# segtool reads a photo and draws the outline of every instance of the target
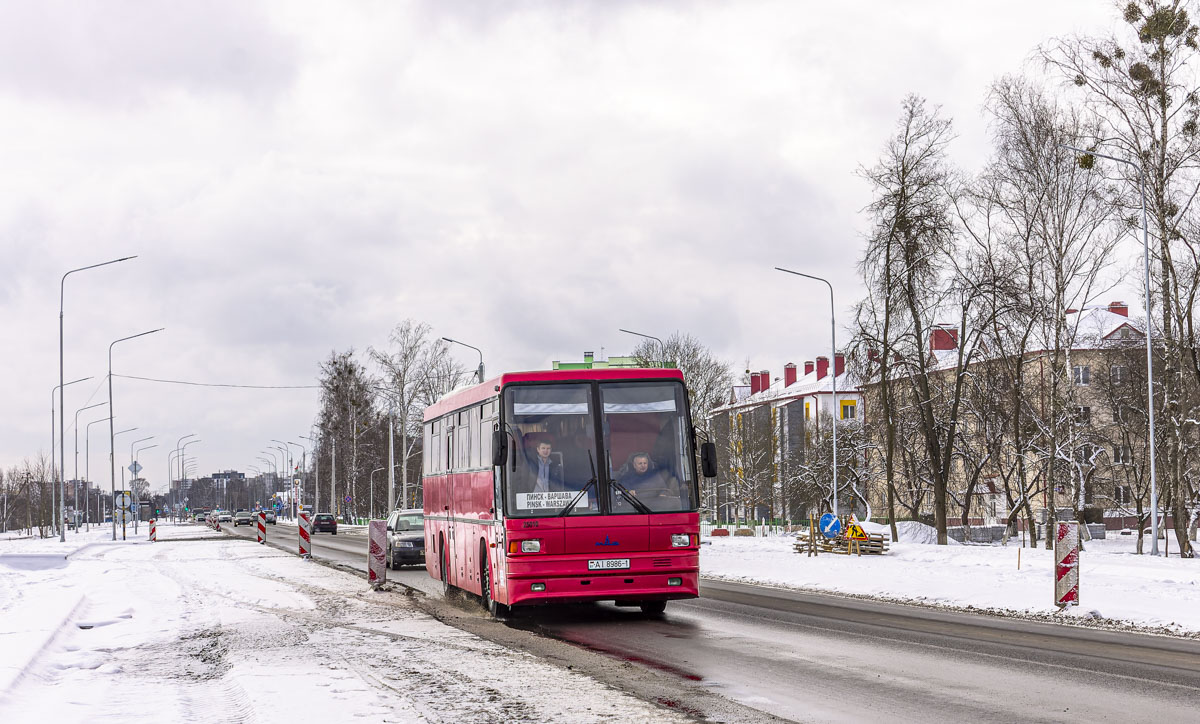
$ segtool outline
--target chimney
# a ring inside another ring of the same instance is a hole
[[[787,363],[784,368],[784,386],[786,387],[794,384],[797,380],[797,369],[795,363]]]
[[[937,325],[932,330],[930,336],[930,351],[937,351],[954,350],[957,346],[957,329],[948,325]]]
[[[1108,311],[1115,314],[1125,317],[1128,317],[1128,307],[1125,302],[1115,301],[1108,304]]]
[[[836,354],[835,359],[835,371],[834,373],[835,377],[843,374],[845,370],[845,354]]]
[[[759,376],[757,372],[753,372],[749,374],[750,378],[750,389],[751,395],[757,394],[761,389],[759,381]]]
[[[814,368],[814,361],[806,361],[804,364],[804,375],[806,376],[812,373]]]
[[[824,378],[828,373],[829,363],[829,358],[820,355],[816,360],[816,367],[817,379],[820,380]]]
[[[771,385],[770,373],[766,369],[759,372],[760,378],[760,389],[764,391],[768,390]]]

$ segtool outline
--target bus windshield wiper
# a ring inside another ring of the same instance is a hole
[[[611,480],[612,484],[641,514],[652,514],[651,510],[627,489],[615,480]]]
[[[597,477],[593,460],[591,450],[588,450],[589,460],[593,474],[591,478],[579,492],[563,510],[557,516],[562,517],[568,515],[582,498],[590,487],[597,482]]]
[[[590,487],[597,482],[596,478],[592,477],[579,492],[561,512],[557,516],[562,517],[568,515],[582,498]]]

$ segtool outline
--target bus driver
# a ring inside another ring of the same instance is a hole
[[[552,444],[545,439],[536,443],[536,457],[530,460],[527,486],[530,492],[543,492],[560,491],[564,490],[562,466],[551,458]]]

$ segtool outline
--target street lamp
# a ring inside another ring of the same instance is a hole
[[[1144,290],[1146,321],[1145,339],[1146,353],[1148,424],[1149,442],[1149,458],[1148,462],[1150,475],[1152,527],[1151,555],[1158,555],[1157,537],[1158,529],[1158,512],[1155,458],[1156,451],[1155,438],[1155,415],[1153,393],[1150,264],[1146,202],[1145,175],[1142,166],[1126,159],[1090,151],[1086,151],[1066,144],[1059,144],[1059,146],[1085,155],[1103,158],[1133,167],[1138,170],[1141,199],[1144,257]]]
[[[186,461],[186,449],[189,445],[203,441],[199,438],[195,438],[183,443],[179,448],[178,460],[180,465],[181,482],[186,479],[187,474]],[[180,439],[182,440],[194,436],[194,434]]]
[[[116,259],[70,270],[63,275],[60,284],[59,353],[59,411],[65,411],[64,395],[63,391],[64,383],[64,319],[65,279],[71,274],[136,258],[136,255]],[[60,454],[60,469],[59,473],[60,493],[65,494],[65,483],[61,480],[65,472],[65,461],[64,436],[60,428],[59,444]],[[60,524],[65,514],[65,501],[60,498]],[[65,530],[60,526],[60,542],[65,542]]]
[[[831,283],[826,279],[778,267],[774,268],[779,271],[822,282],[829,288],[831,312],[831,363],[833,367],[831,376],[832,404],[833,482],[833,513],[836,518],[838,514],[838,493],[837,422],[839,414],[836,385],[837,371],[836,336],[836,323],[834,295]]]
[[[164,327],[117,339],[110,343],[108,353],[108,378],[110,414],[114,414],[112,383],[112,348],[118,343],[162,331]],[[110,420],[110,490],[115,499],[115,436],[111,419]],[[115,503],[114,510],[112,534],[112,540],[115,540]]]
[[[319,505],[319,447],[318,449],[319,438],[307,435],[301,435],[302,439],[308,440],[314,449],[314,474],[313,513],[315,514]]]
[[[87,489],[87,483],[90,482],[90,427],[95,424],[107,422],[109,418],[103,418],[85,424],[85,484],[84,488],[85,496],[85,500],[88,496]],[[78,481],[77,468],[77,453],[76,455],[76,464],[75,477]],[[89,506],[85,504],[85,511],[89,509]],[[76,499],[78,496],[78,490],[76,486]],[[85,514],[85,518],[91,517]]]
[[[110,419],[110,467],[115,465],[115,456],[112,454],[111,449],[112,441],[115,441],[115,437],[124,434],[135,431],[138,429],[137,427],[129,428],[128,429],[111,433],[111,428],[112,422]],[[114,541],[115,539],[115,501],[114,504],[113,529]],[[114,487],[113,494],[115,499],[115,485]],[[124,477],[123,479],[123,490],[124,488]]]
[[[168,477],[167,475],[169,490],[171,489],[173,473],[171,458],[179,455],[180,446],[183,440],[196,436],[196,433],[190,433],[179,438],[173,451],[169,452],[167,460],[168,466]],[[182,467],[181,469],[180,481],[182,479]],[[175,497],[178,504],[178,493]]]
[[[302,489],[304,485],[304,480],[307,470],[306,461],[307,449],[303,445],[289,441],[288,440],[287,445],[293,445],[301,449],[302,456],[302,460],[300,468],[300,477],[301,481],[300,488]],[[293,519],[298,518],[300,500],[299,502],[300,492],[301,491],[297,490],[293,504]]]
[[[660,368],[666,365],[666,356],[665,345],[660,338],[645,334],[625,329],[619,329],[618,331],[633,335],[655,340],[659,343],[661,350],[661,355]]]
[[[57,509],[55,502],[55,497],[57,493],[54,478],[55,456],[55,417],[54,394],[60,387],[69,386],[87,380],[92,379],[92,377],[86,377],[69,382],[64,385],[57,385],[52,388],[51,401],[51,409],[52,427],[50,456],[51,468],[51,481],[52,503],[51,508],[53,520],[53,511]]]
[[[482,351],[478,348],[460,341],[446,337],[442,337],[441,339],[448,342],[470,348],[476,351],[480,357],[479,365],[476,372],[477,380],[480,384],[484,382],[484,364]]]
[[[153,439],[154,435],[131,443],[131,462],[130,466],[132,475],[138,475],[142,469],[138,460],[141,451],[157,447],[157,444],[141,447],[134,451],[134,445],[138,442],[146,440]],[[135,534],[137,531],[137,524],[140,519],[140,509],[139,516],[135,518]],[[139,473],[133,473],[131,469],[137,469]],[[149,492],[148,483],[147,485],[147,492]]]
[[[75,413],[74,418],[74,467],[75,487],[76,499],[78,492],[78,476],[77,472],[78,464],[78,420],[79,414],[83,411],[107,404],[107,402],[101,402],[78,409]],[[61,491],[63,498],[62,502],[63,522],[65,528],[65,481]],[[63,473],[65,476],[65,467]]]

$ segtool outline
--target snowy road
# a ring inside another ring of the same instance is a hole
[[[677,716],[584,676],[448,626],[417,610],[404,594],[370,592],[361,578],[192,525],[161,527],[160,542],[107,542],[102,531],[78,539],[90,543],[68,558],[50,553],[63,543],[5,542],[0,555],[0,715],[2,722],[164,721],[201,722],[345,721],[364,717],[378,722],[607,721],[683,721]]]
[[[862,722],[863,710],[901,720],[947,721],[1060,721],[1067,718],[1123,719],[1128,711],[1160,711],[1167,721],[1195,720],[1200,693],[1200,641],[1078,628],[705,580],[700,600],[671,603],[663,620],[646,619],[637,612],[605,604],[545,609],[510,622],[511,627],[554,638],[677,677],[681,681],[786,719]],[[365,539],[320,536],[315,547],[319,555],[344,556],[363,568]],[[437,589],[423,569],[388,572],[390,578],[432,593]]]

